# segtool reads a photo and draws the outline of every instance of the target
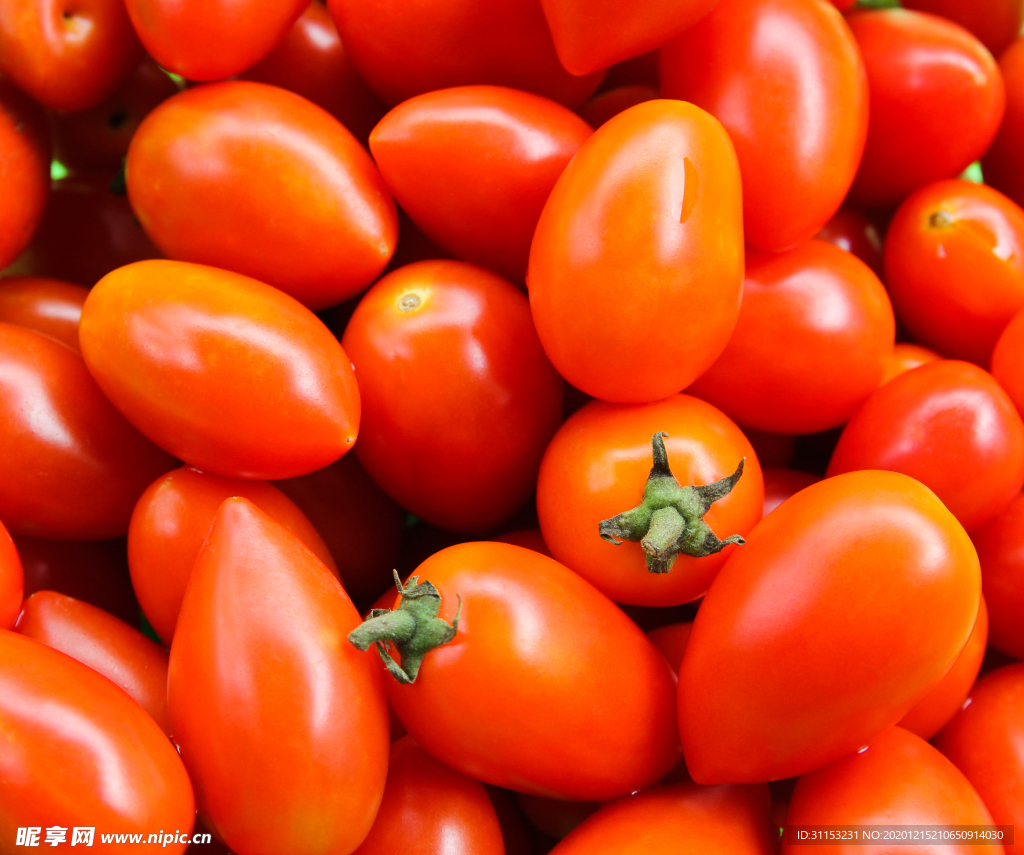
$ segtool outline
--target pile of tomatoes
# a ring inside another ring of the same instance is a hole
[[[801,852],[1024,852],[1024,265],[1024,2],[1020,0],[280,0],[0,0],[0,854],[47,846],[286,855],[764,855]]]

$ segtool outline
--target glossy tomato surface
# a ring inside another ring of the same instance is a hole
[[[110,399],[145,434],[189,464],[227,476],[263,479],[290,477],[314,471],[346,453],[355,441],[359,423],[359,393],[350,362],[340,345],[318,318],[291,297],[261,282],[223,270],[181,262],[153,260],[120,268],[103,279],[88,295],[80,324],[80,343],[90,371]]]
[[[991,369],[993,375],[1012,400],[1019,413],[1024,413],[1024,309],[1012,318],[1000,335],[992,352]]]
[[[888,362],[881,383],[886,383],[894,378],[923,365],[938,361],[942,358],[938,353],[918,345],[902,342],[897,342],[894,348],[892,356]]]
[[[81,312],[88,290],[80,286],[59,280],[45,278],[9,276],[0,280],[0,322],[24,326],[45,334],[78,351],[78,326]]]
[[[0,150],[3,154],[4,165],[0,175],[0,193],[5,201],[0,211],[0,270],[9,265],[27,245],[41,222],[49,191],[49,139],[42,110],[7,82],[0,79]]]
[[[1018,659],[1024,659],[1024,622],[1020,619],[1024,610],[1024,495],[1017,495],[999,515],[971,534],[981,563],[983,590],[989,609],[989,642],[996,648]]]
[[[973,34],[998,58],[1002,52],[1019,34],[1024,23],[1024,5],[1016,0],[989,0],[983,3],[977,3],[972,0],[903,0],[902,5],[906,8],[933,13],[958,23]]]
[[[21,608],[24,585],[23,567],[16,547],[6,528],[0,521],[0,629],[13,629]]]
[[[706,370],[724,348],[738,316],[743,270],[742,217],[739,172],[732,143],[720,123],[698,107],[678,101],[654,100],[632,107],[606,123],[585,143],[559,179],[544,208],[531,247],[528,280],[533,317],[544,349],[563,377],[579,389],[603,400],[647,403],[679,392]]]
[[[1020,491],[1024,481],[1024,424],[1006,393],[989,373],[964,361],[940,360],[902,374],[881,387],[866,400],[845,427],[829,464],[828,475],[867,469],[883,469],[907,474],[929,487],[969,532],[999,514]]]
[[[865,144],[868,116],[868,89],[864,66],[848,26],[836,9],[823,0],[719,0],[712,13],[661,50],[661,85],[663,96],[689,101],[713,114],[724,125],[735,145],[742,177],[745,238],[752,246],[774,252],[790,249],[818,232],[835,214],[853,181]]]
[[[879,384],[892,353],[896,326],[888,294],[875,274],[860,259],[824,241],[810,240],[781,255],[747,251],[743,298],[738,321],[730,341],[715,363],[688,389],[689,393],[708,401],[742,425],[775,433],[807,435],[843,424]]]
[[[999,59],[999,66],[1006,86],[1006,109],[996,137],[982,160],[983,172],[986,182],[1012,198],[1019,205],[1024,205],[1024,171],[1018,155],[1024,142],[1024,39],[1017,38]]]
[[[356,454],[371,476],[401,506],[426,521],[453,531],[485,531],[506,519],[524,503],[532,491],[543,450],[561,419],[563,384],[545,356],[532,327],[527,300],[512,284],[481,268],[455,261],[424,261],[398,269],[379,281],[360,303],[346,329],[342,342],[359,379],[364,419]]]
[[[802,490],[764,518],[719,573],[698,612],[680,670],[679,723],[688,771],[697,782],[776,780],[802,774],[853,752],[898,721],[940,681],[967,642],[975,622],[982,585],[976,555],[964,530],[929,489],[900,473],[858,472],[830,478]]]
[[[429,237],[455,257],[487,267],[518,284],[524,281],[532,238],[544,204],[565,167],[592,132],[587,123],[562,105],[531,93],[495,86],[471,86],[436,91],[410,98],[388,113],[372,132],[369,146],[383,177],[400,205]]]
[[[129,200],[144,229],[168,257],[228,269],[274,285],[313,309],[326,308],[356,295],[381,273],[394,251],[398,233],[395,206],[373,162],[354,136],[337,120],[299,95],[260,83],[233,81],[187,90],[163,103],[146,118],[131,141],[126,168]]]
[[[382,797],[388,754],[387,708],[378,663],[353,648],[345,638],[360,619],[337,580],[296,537],[243,498],[232,498],[221,507],[191,576],[170,655],[168,696],[173,733],[196,789],[199,813],[206,825],[233,850],[253,854],[352,852],[369,831]]]

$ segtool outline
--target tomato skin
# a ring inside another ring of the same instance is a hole
[[[580,77],[569,74],[559,62],[539,0],[416,0],[381,0],[371,4],[358,0],[328,0],[328,7],[355,67],[368,84],[391,107],[416,95],[452,87],[479,84],[505,86],[541,95],[573,108],[580,107],[595,90],[603,77],[602,71]]]
[[[445,851],[472,853],[476,855],[505,855],[501,830],[495,810],[483,785],[435,760],[407,736],[391,744],[387,781],[381,805],[368,836],[353,855],[393,855],[398,852],[414,855]]]
[[[1004,511],[971,534],[982,566],[983,591],[989,608],[989,644],[1017,659],[1024,659],[1024,624],[1020,619],[1024,605],[1024,552],[1022,548],[1022,534],[1024,530],[1024,493],[1014,498]]]
[[[320,468],[346,453],[355,441],[360,414],[359,394],[349,358],[325,326],[300,303],[266,284],[228,271],[182,262],[155,260],[129,265],[112,272],[93,288],[85,303],[80,324],[80,341],[87,366],[107,396],[142,432],[187,463],[216,474],[260,480],[298,476]]]
[[[929,487],[969,532],[999,514],[1024,487],[1024,424],[1006,393],[989,373],[967,362],[941,360],[912,370],[883,385],[867,399],[845,427],[828,466],[827,476],[864,469],[883,469],[907,474]]]
[[[693,626],[692,622],[682,622],[661,627],[648,631],[647,636],[663,655],[672,667],[674,671],[678,672]]]
[[[893,354],[888,362],[880,385],[883,385],[898,376],[923,365],[942,360],[941,356],[933,351],[915,344],[901,342],[897,342],[894,348]]]
[[[528,278],[532,315],[545,352],[565,379],[585,393],[604,400],[637,403],[658,400],[679,392],[706,370],[723,349],[736,322],[742,285],[743,254],[739,173],[732,144],[722,126],[705,111],[680,101],[654,100],[632,107],[606,123],[581,147],[556,184],[542,212],[531,248]]]
[[[142,44],[161,66],[190,80],[201,81],[221,80],[244,71],[265,56],[280,42],[307,4],[308,0],[246,0],[240,3],[234,0],[125,0],[128,14]]]
[[[101,845],[101,833],[149,833],[157,829],[192,830],[196,807],[189,779],[175,749],[151,717],[119,688],[87,666],[32,639],[0,629],[0,721],[3,725],[3,749],[0,753],[0,833],[5,841],[14,841],[17,826],[92,826],[96,828],[94,852],[123,852],[123,845]],[[170,844],[160,851],[182,855],[185,844]]]
[[[672,471],[681,485],[708,484],[732,474],[741,459],[746,461],[742,477],[728,495],[713,504],[703,519],[720,538],[737,533],[745,535],[761,518],[764,483],[754,450],[740,430],[714,406],[688,396],[680,395],[647,405],[618,405],[592,401],[568,419],[554,436],[544,456],[537,482],[537,507],[541,530],[553,556],[617,602],[651,606],[677,605],[701,597],[736,546],[701,559],[679,554],[669,574],[649,573],[640,543],[609,544],[598,536],[598,523],[639,504],[652,461],[651,438],[658,430],[668,433],[665,443]]]
[[[1017,38],[1000,57],[999,66],[1006,88],[1006,109],[996,137],[982,159],[983,172],[986,182],[1013,199],[1019,205],[1024,205],[1024,170],[1020,164],[1019,153],[1024,142],[1024,39]]]
[[[765,467],[763,471],[764,485],[764,506],[763,515],[766,516],[790,497],[805,488],[821,480],[818,476],[802,471],[776,467]]]
[[[191,571],[223,500],[236,496],[245,498],[297,537],[337,576],[338,572],[330,553],[317,531],[296,505],[278,489],[268,483],[228,478],[202,472],[187,466],[167,473],[154,481],[141,496],[135,506],[128,531],[128,558],[133,587],[146,618],[166,644],[170,645]]]
[[[770,855],[777,850],[776,833],[769,825],[769,794],[766,784],[703,787],[690,782],[655,788],[606,806],[584,822],[551,851],[551,855],[618,855],[625,852],[642,851],[651,855],[674,855],[685,852],[704,853],[708,855]]]
[[[973,687],[969,700],[936,740],[936,747],[952,761],[974,786],[997,824],[1012,824],[1019,829],[1024,825],[1024,706],[1024,664],[1018,663],[1000,668],[985,675]],[[1013,846],[1005,846],[1006,853],[1021,852],[1020,839]]]
[[[679,724],[688,771],[697,782],[776,780],[808,772],[858,749],[901,718],[942,679],[968,640],[976,619],[981,583],[976,554],[964,530],[927,488],[903,474],[871,471],[831,477],[792,496],[754,528],[719,573],[699,608],[679,674]]]
[[[1024,349],[1024,310],[1021,310],[1007,325],[1000,335],[992,352],[991,369],[993,375],[1012,400],[1019,413],[1024,413]]]
[[[545,356],[533,330],[526,299],[512,284],[481,268],[455,261],[424,261],[395,270],[374,285],[357,307],[341,341],[359,376],[364,420],[356,454],[371,476],[402,507],[434,525],[458,532],[487,531],[512,515],[530,497],[543,450],[561,419],[563,384]]]
[[[664,96],[689,101],[708,111],[723,123],[736,147],[742,177],[745,238],[753,246],[773,253],[793,248],[818,232],[837,211],[852,183],[866,142],[868,114],[867,78],[855,43],[841,15],[825,0],[720,0],[710,14],[661,50],[661,88]]]
[[[1004,111],[1005,89],[1000,71],[988,50],[964,28],[933,15],[902,9],[857,11],[847,18],[859,46],[867,70],[871,103],[868,136],[863,158],[849,196],[862,206],[896,205],[911,192],[931,182],[955,177],[985,152],[996,133]]]
[[[433,555],[417,568],[415,575],[434,584],[441,594],[440,618],[452,622],[461,596],[462,610],[456,638],[426,655],[415,683],[402,686],[388,675],[385,683],[391,704],[411,736],[436,758],[479,780],[531,794],[580,801],[607,800],[656,783],[679,759],[674,713],[675,682],[668,664],[629,618],[588,583],[557,562],[531,550],[502,543],[482,542],[455,545]]]
[[[0,521],[0,629],[6,630],[13,629],[21,608],[24,585],[24,576],[22,564],[18,552],[12,539],[5,526]]]
[[[147,483],[174,465],[174,460],[139,434],[110,404],[90,376],[80,356],[70,348],[37,331],[0,322],[0,362],[5,366],[0,379],[0,458],[9,461],[0,484],[0,518],[12,532],[40,537],[83,540],[111,538],[125,533],[133,505]]]
[[[747,253],[743,300],[735,331],[719,358],[687,391],[717,406],[737,422],[764,431],[787,434],[815,433],[844,423],[878,385],[891,355],[895,336],[895,320],[886,290],[871,270],[856,257],[827,242],[812,240],[779,255],[751,251]]]
[[[368,834],[384,790],[388,751],[387,709],[378,663],[349,644],[345,637],[361,620],[336,579],[300,541],[242,497],[224,501],[190,578],[170,655],[168,698],[173,732],[196,789],[199,813],[206,825],[235,852],[264,853],[352,852]]]
[[[1016,0],[993,0],[979,5],[971,0],[902,0],[905,8],[933,13],[958,23],[978,38],[994,56],[998,57],[1016,38],[1024,23],[1024,6]]]
[[[37,277],[8,276],[0,279],[0,322],[27,327],[50,336],[76,351],[79,351],[78,326],[81,310],[88,292],[86,288],[59,280]]]
[[[248,81],[232,81],[189,89],[167,100],[147,116],[132,139],[127,162],[127,188],[132,207],[149,236],[168,257],[227,269],[273,284],[314,310],[331,306],[358,294],[381,273],[394,251],[397,238],[397,217],[391,196],[367,152],[337,120],[302,97],[282,89]]]
[[[4,167],[0,175],[0,196],[5,200],[0,210],[0,270],[9,265],[28,244],[42,220],[49,190],[50,143],[44,116],[39,107],[4,80],[0,78],[0,149],[4,154]]]
[[[370,149],[383,177],[400,205],[432,240],[455,257],[484,266],[517,283],[524,281],[532,238],[542,210],[555,183],[575,153],[592,132],[586,122],[558,103],[526,92],[495,86],[467,86],[427,93],[407,100],[387,114],[370,135]]]
[[[883,241],[874,223],[862,213],[853,208],[844,206],[840,208],[814,237],[833,244],[844,250],[853,254],[870,267],[881,278],[883,274]]]
[[[933,183],[915,192],[900,206],[887,232],[885,251],[886,282],[899,318],[914,339],[948,356],[988,366],[997,338],[1015,314],[1024,307],[1024,210],[996,190],[961,179]]]
[[[786,819],[788,825],[834,824],[849,825],[900,824],[947,825],[989,825],[993,820],[978,794],[963,775],[933,747],[919,737],[899,727],[893,727],[878,735],[864,752],[851,754],[825,767],[801,776],[792,797]],[[955,855],[1000,849],[996,846],[948,843],[941,846],[941,851]],[[830,855],[856,851],[860,846],[827,845],[815,846]],[[784,839],[781,852],[785,855],[802,852],[804,847]],[[903,851],[904,845],[871,846],[873,851],[889,854]],[[914,848],[920,851],[935,851],[927,845]]]
[[[114,92],[144,55],[121,0],[84,0],[73,5],[51,0],[8,0],[0,11],[0,71],[38,102],[54,110],[77,111],[93,107]]]
[[[660,98],[658,88],[646,85],[637,84],[622,86],[598,93],[580,110],[581,117],[592,127],[596,129],[618,114],[635,105]]]
[[[53,591],[39,591],[26,598],[15,628],[17,632],[68,655],[106,677],[120,687],[148,713],[166,734],[171,734],[167,705],[167,671],[168,655],[165,650],[131,626],[93,605]]]

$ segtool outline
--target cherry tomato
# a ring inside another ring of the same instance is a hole
[[[991,366],[992,374],[1013,401],[1019,412],[1024,413],[1024,310],[1021,310],[1006,326],[1000,335],[992,354]]]
[[[118,0],[78,0],[74,4],[50,0],[7,0],[0,9],[0,70],[35,100],[52,109],[74,111],[87,109],[101,102],[115,91],[143,56],[143,50],[133,30],[123,3]]]
[[[404,508],[428,522],[455,531],[487,531],[512,515],[531,495],[543,450],[561,419],[563,384],[543,353],[532,326],[526,298],[512,284],[481,268],[455,261],[430,261],[409,265],[386,276],[364,296],[344,333],[343,344],[358,374],[364,419],[356,454],[373,479]]]
[[[95,852],[123,852],[123,846],[102,845],[102,834],[136,833],[145,838],[159,830],[191,831],[195,815],[195,804],[189,778],[173,746],[148,713],[111,681],[70,657],[32,639],[0,629],[0,713],[4,750],[0,751],[0,835],[12,852],[18,827],[93,827]],[[170,843],[160,851],[182,855],[187,845]]]
[[[307,4],[308,0],[168,0],[126,0],[125,4],[133,26],[146,49],[161,66],[190,80],[205,81],[220,80],[242,72],[264,57],[281,41]]]
[[[692,622],[682,622],[661,627],[648,631],[647,636],[663,655],[676,673],[678,672],[693,626]]]
[[[125,534],[135,500],[153,479],[174,466],[174,460],[139,434],[111,405],[94,382],[79,354],[42,333],[0,322],[0,459],[6,462],[0,485],[0,518],[12,532],[42,537],[72,539],[103,539]]]
[[[0,279],[0,321],[30,328],[47,335],[79,352],[78,327],[81,310],[88,292],[86,288],[56,279],[11,276]]]
[[[371,4],[360,0],[330,0],[327,4],[355,67],[373,90],[391,106],[426,92],[458,86],[482,84],[505,86],[539,94],[572,108],[580,107],[601,82],[602,72],[576,77],[560,65],[539,0],[421,0],[413,5],[403,0],[379,0]]]
[[[244,497],[300,540],[337,576],[338,572],[330,553],[320,536],[299,508],[279,490],[267,483],[226,478],[183,467],[161,476],[146,489],[136,504],[128,531],[128,558],[133,587],[147,619],[167,645],[171,642],[190,574],[220,506],[229,497]]]
[[[397,853],[463,852],[475,855],[505,855],[501,829],[495,810],[482,784],[438,762],[407,736],[391,744],[387,780],[381,805],[368,836],[353,855],[393,855]]]
[[[1010,399],[991,375],[970,363],[944,360],[921,366],[894,379],[879,388],[863,404],[844,429],[828,466],[828,476],[864,469],[882,469],[908,474],[930,488],[969,532],[999,514],[1024,487],[1024,426]]]
[[[972,0],[902,0],[905,8],[933,13],[958,23],[974,35],[997,57],[1016,38],[1024,23],[1024,5],[1018,0],[988,0],[984,3],[977,3]]]
[[[233,850],[260,855],[272,853],[352,852],[369,832],[384,790],[388,751],[387,709],[378,663],[355,650],[344,638],[360,619],[335,577],[297,538],[242,497],[224,501],[190,578],[170,655],[168,698],[174,736],[196,788],[199,813],[206,825]]]
[[[763,471],[764,485],[764,506],[763,515],[766,516],[791,496],[807,487],[821,480],[817,475],[797,470],[773,467],[765,467]]]
[[[926,348],[911,343],[897,342],[894,348],[893,354],[888,362],[880,385],[883,385],[898,376],[923,365],[938,361],[942,358],[939,354]]]
[[[384,178],[399,204],[431,239],[456,257],[484,266],[519,284],[525,277],[531,241],[544,204],[563,170],[592,131],[586,122],[561,105],[530,93],[494,86],[467,86],[412,97],[386,115],[370,136],[370,149]]]
[[[897,726],[883,732],[862,750],[799,778],[786,817],[787,825],[876,825],[905,824],[938,825],[990,825],[992,819],[978,794],[965,777],[933,747],[919,737]],[[940,850],[951,855],[967,855],[983,849],[975,844],[943,843]],[[804,846],[794,840],[794,831],[791,827],[781,846],[784,855],[804,852]],[[815,846],[815,851],[835,855],[848,852],[853,847],[838,843]],[[903,846],[870,846],[878,852],[901,851]],[[932,846],[913,846],[920,851],[932,851]]]
[[[440,594],[440,618],[450,624],[461,604],[460,622],[452,640],[426,653],[414,683],[402,686],[391,675],[385,678],[389,700],[411,736],[436,758],[473,778],[526,793],[580,801],[612,799],[656,783],[679,759],[673,696],[676,685],[670,667],[638,628],[625,614],[585,581],[555,561],[533,551],[503,543],[481,542],[456,545],[433,555],[415,571],[420,582],[430,581]]]
[[[607,805],[587,820],[551,851],[550,855],[611,855],[638,850],[638,845],[646,855],[675,855],[682,852],[699,852],[705,855],[770,855],[777,850],[777,833],[769,824],[769,793],[765,784],[704,787],[691,783],[681,783],[651,790]]]
[[[532,826],[553,839],[561,840],[582,822],[600,808],[600,803],[569,801],[519,793],[515,797],[516,803],[525,815]]]
[[[257,479],[294,477],[321,468],[349,450],[355,441],[359,420],[359,394],[349,358],[324,325],[298,302],[268,285],[228,271],[174,261],[148,261],[122,267],[108,275],[89,293],[80,322],[80,343],[89,369],[106,394],[142,432],[186,462],[216,474]]]
[[[1024,662],[997,669],[981,678],[975,685],[962,709],[936,740],[937,748],[950,759],[974,786],[991,814],[993,823],[1024,827]],[[1021,852],[1019,836],[1014,845],[1006,845],[1006,853]]]
[[[790,249],[814,235],[834,216],[852,184],[864,147],[868,120],[868,90],[864,67],[851,34],[839,13],[824,0],[720,0],[709,15],[661,50],[661,83],[664,96],[693,102],[721,120],[735,145],[742,177],[745,239],[759,249],[774,252]]]
[[[369,155],[341,123],[299,95],[259,83],[235,81],[189,89],[161,104],[144,120],[133,138],[127,160],[127,188],[132,207],[148,234],[168,257],[225,268],[273,284],[315,310],[331,306],[359,293],[381,273],[393,253],[398,233],[394,204]]]
[[[855,256],[823,241],[811,240],[781,255],[748,251],[742,304],[736,329],[718,360],[687,391],[715,405],[737,422],[762,430],[786,434],[814,433],[843,424],[879,384],[893,349],[896,325],[887,293],[875,274]]]
[[[1004,116],[995,139],[982,160],[983,172],[986,182],[1007,195],[1019,205],[1024,205],[1024,174],[1019,155],[1024,142],[1024,39],[1017,38],[1000,58],[999,65],[1006,89],[1006,107]]]
[[[40,108],[4,80],[0,78],[0,152],[3,158],[3,168],[0,172],[0,196],[5,200],[0,210],[0,270],[10,264],[27,245],[41,222],[48,195],[49,163],[49,140],[44,117]]]
[[[699,608],[679,674],[679,723],[687,767],[695,782],[775,780],[802,774],[857,750],[905,715],[938,684],[966,644],[975,623],[981,587],[977,556],[964,530],[929,489],[903,474],[872,471],[835,476],[802,490],[762,520],[719,573]]]
[[[361,78],[353,66],[325,4],[319,0],[312,0],[279,44],[265,57],[241,74],[240,78],[278,86],[301,95],[329,112],[365,145],[372,129],[388,110]]]
[[[659,95],[658,89],[654,87],[645,85],[626,85],[598,93],[580,111],[581,116],[592,128],[598,128],[610,119],[629,108],[644,102],[657,99]]]
[[[863,158],[851,191],[851,198],[862,205],[889,205],[898,203],[912,191],[934,181],[955,177],[986,151],[998,128],[1004,111],[1005,91],[1000,71],[988,50],[971,34],[956,24],[930,14],[900,9],[856,11],[847,19],[859,46],[867,71],[870,93],[869,131]]]
[[[840,208],[815,236],[817,239],[827,241],[856,256],[873,270],[880,278],[883,274],[883,241],[874,223],[863,214],[855,209],[845,206]]]
[[[992,646],[1018,659],[1024,659],[1024,622],[1020,619],[1024,611],[1024,495],[1017,495],[1004,511],[989,522],[971,533],[981,563],[983,590],[989,609],[989,641]]]
[[[54,591],[39,591],[26,598],[17,623],[16,631],[70,656],[106,677],[120,687],[148,713],[166,734],[171,734],[167,706],[167,675],[168,653],[133,627],[95,606]]]
[[[663,0],[659,2],[640,4],[614,0],[540,0],[563,68],[577,75],[587,74],[656,49],[698,22],[716,6],[719,0]]]
[[[724,348],[736,322],[742,285],[743,255],[739,174],[733,146],[721,125],[704,110],[679,101],[657,100],[637,105],[611,119],[584,144],[558,180],[540,218],[531,248],[528,280],[533,318],[546,353],[564,378],[587,394],[610,401],[647,402],[677,393],[704,372]]]
[[[13,629],[21,608],[24,585],[24,576],[22,564],[18,552],[12,539],[5,526],[0,521],[0,629],[6,630]]]

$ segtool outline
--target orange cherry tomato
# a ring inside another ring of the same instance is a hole
[[[88,293],[86,288],[59,280],[45,278],[11,276],[0,279],[0,322],[24,326],[45,334],[79,352],[78,326],[83,304]]]
[[[352,852],[369,832],[384,792],[388,755],[387,707],[378,663],[353,648],[345,639],[360,618],[335,577],[297,538],[242,497],[223,502],[190,578],[170,655],[168,698],[172,727],[183,760],[196,787],[199,814],[206,825],[232,850],[256,855]]]
[[[1019,205],[1024,205],[1024,168],[1021,164],[1019,153],[1024,145],[1024,39],[1018,37],[1000,57],[999,66],[1006,88],[1006,109],[996,137],[982,159],[982,165],[985,181],[1014,200]]]
[[[40,108],[4,80],[0,78],[0,150],[3,154],[3,168],[0,172],[0,195],[4,200],[0,213],[0,270],[8,266],[29,243],[40,224],[47,201],[49,186],[49,141],[45,118]]]
[[[989,644],[1017,659],[1024,659],[1024,622],[1020,619],[1024,611],[1024,494],[1016,496],[1002,513],[971,534],[981,562],[983,590],[989,609]]]
[[[580,110],[581,117],[592,127],[596,129],[618,114],[635,105],[659,98],[658,88],[646,85],[637,84],[617,87],[597,94]]]
[[[790,497],[805,488],[821,480],[817,475],[797,470],[774,467],[765,467],[763,471],[764,485],[764,506],[763,515],[766,516]]]
[[[682,622],[661,627],[648,631],[647,636],[663,655],[672,667],[674,671],[678,672],[693,626],[692,622]]]
[[[170,646],[190,574],[220,506],[229,497],[244,497],[300,540],[337,576],[338,572],[330,553],[320,536],[299,508],[277,488],[264,482],[235,479],[204,473],[186,466],[167,473],[153,482],[140,497],[134,509],[128,531],[128,558],[133,587],[146,618],[165,643]]]
[[[223,270],[181,262],[153,260],[118,268],[94,287],[86,301],[80,324],[80,343],[89,369],[107,396],[145,434],[189,464],[218,474],[255,479],[286,478],[314,471],[340,457],[354,445],[359,422],[359,394],[350,361],[335,338],[311,312],[289,296],[261,282]]]
[[[370,149],[382,175],[400,205],[432,240],[455,257],[484,266],[517,283],[524,281],[533,233],[546,201],[563,170],[592,132],[588,124],[560,104],[530,93],[494,86],[470,86],[431,92],[408,99],[385,116],[370,135]]]
[[[989,0],[983,3],[977,3],[972,0],[903,0],[902,5],[906,8],[933,13],[958,23],[974,35],[998,58],[1020,32],[1024,23],[1024,5],[1016,0]]]
[[[743,254],[739,174],[734,149],[724,129],[711,115],[688,103],[657,99],[632,107],[606,123],[584,144],[558,180],[544,208],[531,247],[528,280],[533,318],[546,354],[564,378],[587,394],[609,401],[646,402],[676,394],[707,369],[724,348],[736,322],[743,276]]]
[[[819,240],[827,241],[856,256],[873,270],[880,278],[883,274],[883,241],[874,223],[863,214],[855,209],[845,206],[840,208],[815,236]]]
[[[39,591],[26,598],[17,623],[16,631],[70,656],[106,677],[120,687],[148,713],[166,734],[171,734],[167,706],[167,678],[168,656],[166,651],[133,627],[95,606],[54,591]]]
[[[942,360],[940,354],[926,348],[911,343],[897,342],[894,348],[893,354],[888,362],[880,385],[883,385],[898,376],[923,365]]]
[[[23,567],[16,547],[6,528],[0,521],[0,629],[6,630],[13,629],[21,608],[24,585]]]
[[[661,89],[665,96],[693,102],[721,121],[735,144],[742,177],[745,240],[762,250],[776,252],[794,247],[817,233],[835,214],[851,185],[864,148],[868,118],[868,92],[864,66],[849,29],[836,9],[823,0],[719,0],[712,13],[661,50]]]

